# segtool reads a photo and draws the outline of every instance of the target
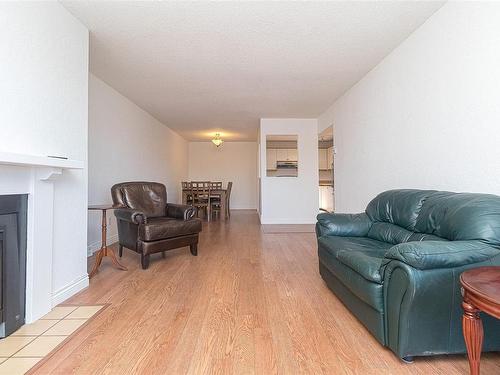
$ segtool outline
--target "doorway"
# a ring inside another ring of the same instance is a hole
[[[324,211],[333,212],[335,207],[334,202],[334,148],[333,127],[333,123],[318,134],[318,157],[319,179],[319,210]]]

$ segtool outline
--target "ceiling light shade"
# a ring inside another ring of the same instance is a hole
[[[220,137],[220,133],[216,133],[214,139],[213,137],[212,141],[215,145],[217,147],[221,146],[223,144],[223,140]]]

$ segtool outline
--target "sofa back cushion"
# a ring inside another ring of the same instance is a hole
[[[500,246],[500,197],[488,194],[460,193],[442,192],[434,192],[427,197],[422,206],[416,222],[415,228],[418,232],[430,234],[445,238],[452,241],[463,240],[480,240],[493,246]]]
[[[366,209],[366,213],[371,220],[375,222],[383,222],[397,225],[410,231],[414,231],[418,215],[423,204],[427,197],[436,192],[429,190],[399,189],[401,190],[390,190],[382,193],[375,197],[368,205]]]
[[[393,244],[397,244],[407,242],[412,235],[412,232],[397,225],[390,223],[380,222],[376,222],[372,224],[367,236],[370,238],[380,241]]]

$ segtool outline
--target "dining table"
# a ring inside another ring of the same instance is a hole
[[[226,208],[227,202],[227,188],[223,188],[221,189],[217,188],[215,189],[211,189],[210,191],[210,195],[213,196],[220,196],[220,203],[221,219],[226,221],[227,217],[227,212]],[[184,204],[188,204],[188,197],[191,193],[191,189],[187,188],[189,189],[183,189],[182,192],[182,203]]]

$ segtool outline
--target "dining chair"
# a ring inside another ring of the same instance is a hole
[[[187,191],[186,198],[186,202],[182,202],[185,204],[191,205],[192,201],[191,186],[191,182],[187,181],[182,181],[181,183],[182,187],[182,191],[185,192]]]
[[[195,207],[199,210],[204,210],[207,220],[210,221],[211,207],[210,203],[211,199],[210,194],[211,189],[211,185],[210,181],[191,181],[191,191],[192,201],[191,205]]]
[[[223,184],[222,181],[216,182],[212,182],[214,181],[210,182],[211,190],[210,201],[211,199],[212,205],[212,206],[217,205],[218,202],[220,206],[220,202],[221,194],[216,193],[215,191],[224,189],[223,188]]]
[[[221,209],[221,194],[214,193],[214,191],[221,190],[223,189],[223,185],[222,181],[218,182],[211,182],[211,191],[210,200],[211,208],[211,212],[216,214],[217,218],[219,214]]]
[[[221,189],[223,188],[223,184],[222,181],[218,181],[220,182],[210,182],[211,186],[211,189],[214,190]]]

